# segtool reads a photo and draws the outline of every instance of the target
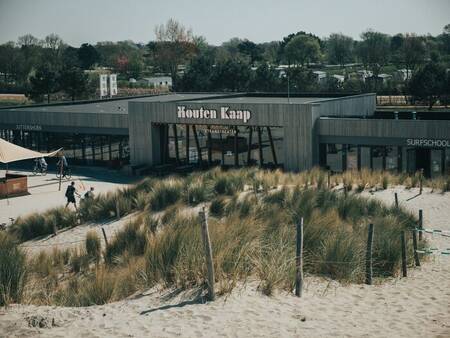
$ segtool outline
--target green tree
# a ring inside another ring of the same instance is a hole
[[[211,55],[199,55],[192,60],[187,68],[183,77],[180,82],[180,88],[181,90],[190,92],[195,91],[202,92],[211,91],[212,89],[211,79],[213,71],[214,59]]]
[[[343,68],[345,64],[353,61],[353,49],[354,41],[351,37],[338,33],[334,33],[329,36],[326,42],[326,47],[328,62],[332,64],[340,64]]]
[[[160,25],[155,28],[156,42],[151,42],[147,45],[155,63],[160,69],[170,74],[175,88],[176,86],[176,80],[179,66],[189,61],[196,53],[196,48],[191,30],[187,29],[181,24],[173,19],[169,19],[167,23]]]
[[[236,91],[247,91],[248,89],[251,77],[251,71],[250,67],[248,63],[237,60],[230,59],[224,62],[219,63],[214,67],[214,71],[211,78],[212,86],[211,84],[213,90]]]
[[[58,76],[57,72],[53,70],[49,64],[44,64],[39,66],[34,75],[30,77],[30,88],[28,92],[28,96],[37,101],[42,101],[44,95],[47,95],[47,102],[50,103],[50,95],[58,90],[58,82],[57,80]]]
[[[288,42],[285,47],[284,50],[286,57],[290,63],[304,65],[310,62],[317,62],[320,58],[320,46],[318,40],[310,36],[306,35],[297,35]]]
[[[280,82],[278,77],[278,73],[268,65],[264,63],[257,68],[251,82],[250,88],[252,91],[269,92],[277,92],[280,86]]]
[[[88,76],[81,69],[74,67],[64,68],[61,73],[59,79],[60,88],[66,92],[71,98],[73,100],[82,96],[87,93],[88,87]]]
[[[414,34],[406,34],[403,39],[402,44],[398,51],[399,55],[399,60],[402,65],[408,70],[414,73],[418,67],[424,63],[426,55],[426,48],[425,41],[420,37]],[[408,76],[412,76],[409,73]]]
[[[365,67],[373,71],[374,76],[378,76],[383,66],[387,64],[389,60],[390,40],[388,35],[375,31],[369,30],[361,34],[362,41],[358,45],[358,53],[361,60]]]
[[[448,78],[446,74],[446,69],[440,64],[433,62],[429,62],[415,73],[409,83],[409,91],[414,97],[420,100],[426,100],[430,109],[442,95],[446,94],[446,90],[448,89]]]
[[[96,48],[88,43],[83,43],[78,50],[78,58],[83,69],[90,69],[92,66],[100,61],[100,56]]]

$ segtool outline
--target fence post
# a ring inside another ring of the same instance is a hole
[[[420,169],[420,180],[419,182],[420,190],[419,194],[422,194],[423,188],[423,181],[424,169],[422,169],[424,168]]]
[[[414,229],[412,233],[413,237],[413,244],[414,254],[415,266],[420,266],[420,262],[419,257],[417,250],[418,249],[417,236],[417,231]]]
[[[302,296],[303,276],[303,217],[302,217],[296,228],[297,232],[296,243],[296,273],[295,294],[298,298]]]
[[[372,254],[373,240],[374,226],[373,224],[369,224],[368,232],[368,236],[366,252],[366,281],[365,281],[367,285],[372,285],[373,268],[372,265]]]
[[[214,282],[215,282],[214,269],[212,251],[210,240],[208,225],[207,216],[205,209],[205,207],[203,207],[199,214],[201,221],[202,238],[204,243],[204,248],[207,266],[208,282],[208,297],[210,301],[214,301],[215,297]]]
[[[120,209],[118,201],[116,199],[116,215],[117,219],[120,219]]]
[[[106,233],[103,227],[101,227],[103,235],[105,241],[106,247],[108,246],[108,242],[107,238]]]
[[[330,188],[331,181],[330,174],[330,170],[327,170],[327,186],[329,190]]]
[[[420,242],[423,238],[423,210],[421,209],[419,209],[419,222],[418,226],[420,231],[419,232],[419,240]]]
[[[398,208],[399,206],[398,199],[398,195],[399,194],[395,193],[395,207]]]
[[[405,231],[402,231],[401,234],[401,241],[402,259],[402,273],[403,277],[407,277],[407,265],[406,246],[406,236]]]

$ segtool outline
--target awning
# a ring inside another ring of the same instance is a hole
[[[1,138],[0,139],[0,163],[8,163],[22,160],[29,159],[44,157],[51,157],[57,155],[58,152],[62,150],[62,148],[49,153],[42,153],[31,150],[11,143]]]

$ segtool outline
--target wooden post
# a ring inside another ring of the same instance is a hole
[[[419,209],[419,221],[418,226],[419,230],[422,230],[420,231],[419,232],[419,240],[420,242],[423,238],[423,210],[421,209]]]
[[[198,164],[201,165],[202,161],[202,155],[199,141],[195,125],[192,126],[195,141],[198,155]]]
[[[277,166],[278,164],[277,160],[276,153],[272,136],[270,127],[267,127],[267,130],[270,143],[274,165]]]
[[[262,141],[261,128],[259,127],[257,127],[258,138],[259,154],[259,161],[260,167],[262,167],[264,162],[263,156]]]
[[[178,166],[180,162],[179,152],[178,143],[178,138],[176,124],[173,124],[172,127],[173,127],[173,131],[175,144],[175,148],[176,162]]]
[[[399,194],[395,193],[395,207],[398,208],[399,206],[398,199],[398,195]]]
[[[62,156],[60,156],[60,166],[59,171],[60,169],[59,182],[59,186],[58,191],[61,191],[62,178],[63,174],[63,163]]]
[[[327,170],[327,185],[328,189],[330,189],[331,183],[331,177],[330,170]]]
[[[185,125],[186,131],[186,142],[185,146],[186,154],[186,164],[189,164],[189,160],[190,140],[190,129],[189,124],[187,124]]]
[[[215,298],[214,281],[215,283],[214,269],[212,251],[209,233],[207,217],[205,207],[203,207],[199,214],[201,221],[202,236],[204,244],[204,248],[207,266],[207,271],[208,277],[207,275],[208,285],[208,299],[214,302]]]
[[[235,127],[234,144],[234,166],[237,167],[239,166],[239,157],[238,140],[238,127]]]
[[[118,201],[116,199],[115,207],[116,205],[116,215],[117,219],[120,219],[120,209]]]
[[[102,231],[106,246],[108,246],[108,242],[107,238],[106,233],[103,227],[101,227]]]
[[[419,194],[422,194],[423,190],[423,181],[424,169],[422,169],[424,168],[420,169],[420,178],[419,185],[420,189]]]
[[[403,277],[407,277],[407,264],[406,245],[406,236],[405,231],[402,231],[401,234],[401,241],[402,259],[402,273]]]
[[[420,266],[420,262],[419,257],[417,250],[418,250],[417,235],[417,231],[415,230],[414,229],[412,233],[413,237],[413,244],[414,254],[415,266]]]
[[[374,226],[373,224],[369,224],[368,232],[368,236],[366,252],[366,279],[365,281],[367,285],[372,285],[373,267],[372,260],[372,256],[373,240]]]
[[[302,296],[303,276],[303,217],[302,217],[296,228],[297,232],[296,241],[296,273],[295,290],[295,294],[298,298]]]
[[[211,130],[209,125],[207,129],[207,133],[208,151],[208,166],[211,166],[212,164],[212,143]]]
[[[251,158],[252,144],[252,140],[253,128],[254,127],[250,126],[248,143],[247,160],[247,165],[248,167],[251,163]]]

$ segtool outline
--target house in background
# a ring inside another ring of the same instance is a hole
[[[171,87],[172,85],[172,78],[169,76],[157,76],[153,77],[147,77],[140,80],[138,82],[142,83],[151,87],[157,88],[160,87]]]
[[[370,71],[364,70],[360,70],[358,71],[357,72],[357,78],[362,81],[365,82],[367,78],[374,76],[372,75],[374,74]]]
[[[317,83],[320,84],[325,84],[327,80],[327,73],[323,71],[314,71],[312,72],[314,76]]]
[[[400,69],[394,72],[394,79],[398,81],[402,81],[403,82],[408,80],[411,79],[412,75],[412,70],[410,69]]]

